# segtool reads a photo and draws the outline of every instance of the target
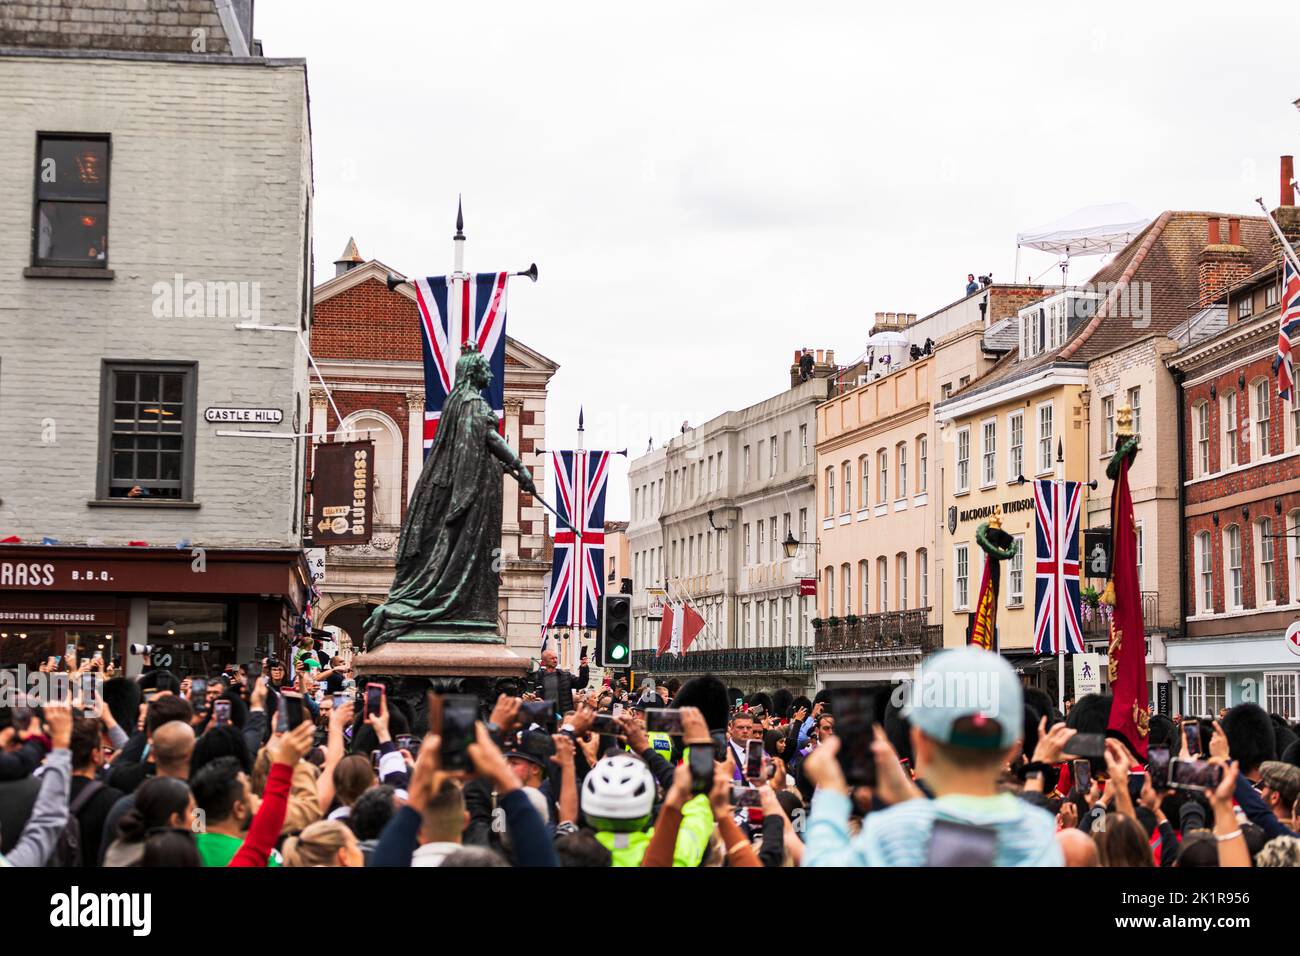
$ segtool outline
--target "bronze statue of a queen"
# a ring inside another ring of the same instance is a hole
[[[497,630],[503,486],[502,471],[514,476],[523,490],[537,495],[531,474],[498,432],[498,417],[481,393],[493,380],[489,362],[471,343],[464,346],[456,365],[454,385],[443,406],[437,433],[409,503],[397,551],[395,576],[386,601],[371,614],[365,624],[366,649],[371,650],[390,641],[504,643]]]

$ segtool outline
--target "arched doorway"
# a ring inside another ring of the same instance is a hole
[[[369,615],[378,606],[379,600],[359,600],[339,604],[327,611],[319,627],[338,627],[350,642],[352,653],[360,653],[364,648],[364,624]]]

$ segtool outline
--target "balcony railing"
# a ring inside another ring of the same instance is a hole
[[[691,651],[678,655],[665,654],[657,657],[653,650],[639,650],[632,653],[632,669],[637,672],[645,671],[654,674],[735,674],[769,672],[805,672],[811,670],[811,664],[805,660],[805,648],[799,645],[769,648],[750,648]]]
[[[816,659],[852,657],[891,657],[909,654],[923,656],[942,647],[942,626],[928,624],[930,608],[922,608],[905,611],[886,612],[862,616],[851,623],[845,619],[832,624],[827,620],[816,623],[813,653]]]
[[[1082,609],[1082,620],[1085,638],[1091,640],[1105,639],[1109,637],[1110,615],[1111,608],[1105,604],[1093,609],[1085,605]],[[1148,631],[1158,626],[1160,605],[1158,592],[1144,591],[1142,595],[1142,606],[1144,626]]]

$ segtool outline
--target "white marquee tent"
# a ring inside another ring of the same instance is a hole
[[[1120,250],[1142,231],[1151,220],[1132,205],[1125,203],[1116,203],[1083,207],[1057,220],[1017,234],[1017,255],[1016,272],[1018,276],[1019,252],[1020,248],[1029,248],[1056,254],[1062,257],[1061,266],[1064,280],[1070,257],[1110,254]]]

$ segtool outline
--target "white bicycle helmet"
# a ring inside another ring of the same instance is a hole
[[[582,787],[581,808],[590,823],[597,829],[623,831],[644,829],[648,823],[656,796],[656,781],[645,762],[636,757],[624,754],[602,758],[586,776]]]

